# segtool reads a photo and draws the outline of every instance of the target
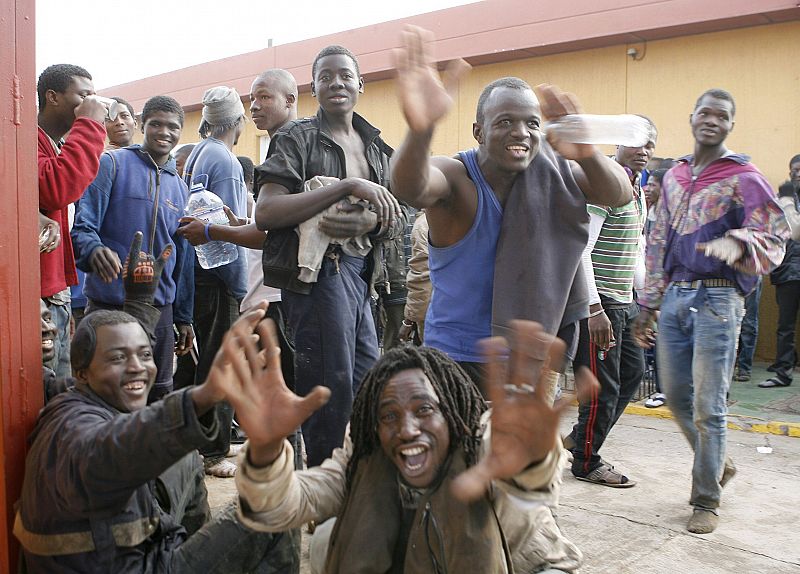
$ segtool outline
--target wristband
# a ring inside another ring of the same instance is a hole
[[[592,318],[598,316],[603,313],[604,313],[604,309],[602,308],[590,314],[589,313],[589,318]]]
[[[206,223],[204,226],[204,233],[206,238],[208,242],[212,241],[209,234],[210,225],[212,225],[210,223]]]
[[[402,325],[409,328],[413,327],[416,324],[413,322],[409,322],[405,319],[402,320]]]

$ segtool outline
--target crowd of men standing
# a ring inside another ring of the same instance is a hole
[[[792,160],[792,184],[778,197],[753,163],[724,146],[735,121],[735,99],[721,88],[703,92],[690,112],[695,149],[668,171],[647,172],[658,140],[655,124],[639,147],[619,146],[613,159],[551,127],[544,135],[543,123],[581,112],[577,99],[553,86],[532,87],[517,77],[490,82],[479,98],[473,132],[478,147],[450,157],[430,155],[435,127],[452,106],[452,88],[469,66],[454,61],[442,85],[423,30],[408,29],[396,61],[399,102],[409,130],[396,151],[355,108],[365,88],[356,57],[343,46],[328,46],[313,61],[311,90],[320,107],[314,116],[297,120],[297,82],[287,71],[272,69],[254,79],[249,93],[251,121],[271,136],[268,153],[259,166],[232,154],[248,116],[236,90],[220,85],[204,93],[199,145],[174,153],[183,133],[184,111],[172,97],[157,95],[146,101],[139,118],[121,97],[115,118],[95,95],[90,74],[76,65],[51,65],[39,78],[39,181],[43,335],[47,405],[40,416],[15,529],[31,571],[248,571],[295,571],[299,563],[296,530],[303,522],[339,518],[321,540],[325,572],[454,571],[479,559],[482,571],[571,572],[582,557],[554,522],[561,465],[567,456],[556,433],[560,407],[553,407],[556,383],[571,361],[586,393],[573,432],[563,440],[577,479],[615,488],[636,484],[598,452],[642,380],[646,349],[656,344],[659,383],[695,455],[688,531],[707,534],[717,527],[722,488],[736,470],[725,454],[726,393],[733,376],[745,298],[783,261],[781,352],[770,387],[790,384],[794,358],[788,315],[797,311],[792,234],[800,175],[800,161]],[[202,475],[235,476],[242,500],[210,522]],[[186,212],[190,186],[199,181],[225,203],[229,225],[208,223]],[[193,246],[223,241],[237,245],[233,261],[207,269],[200,265]],[[78,283],[78,269],[84,273],[85,310],[71,327],[70,287]],[[415,264],[408,275],[415,315],[403,314],[406,270],[413,246]],[[416,552],[415,538],[431,527],[442,546]],[[388,322],[381,355],[374,305],[380,298]],[[358,498],[362,493],[397,509],[381,516]],[[231,445],[235,417],[250,439],[245,449]],[[504,549],[493,560],[474,553],[488,539]],[[369,566],[343,548],[364,544],[370,538]],[[73,469],[39,491],[31,485],[61,468]],[[401,334],[425,346],[392,349]],[[484,525],[474,530],[435,522],[438,511],[454,524]],[[526,497],[546,504],[515,510],[515,500]],[[59,492],[73,500],[46,511]],[[132,144],[137,124],[143,133],[142,144]],[[309,471],[302,471],[300,433]],[[497,366],[510,353],[511,369]]]

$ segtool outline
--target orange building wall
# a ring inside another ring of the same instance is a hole
[[[653,119],[660,131],[656,155],[663,157],[679,157],[691,152],[693,143],[688,126],[688,117],[698,95],[710,87],[723,87],[734,95],[737,105],[736,126],[728,141],[730,149],[749,154],[775,188],[788,177],[788,158],[800,151],[800,97],[800,21],[789,22],[633,44],[625,44],[478,66],[459,84],[454,110],[443,120],[435,135],[433,147],[434,154],[451,154],[474,145],[471,128],[480,91],[488,82],[503,76],[516,75],[533,84],[552,83],[576,94],[588,113],[642,113]],[[356,110],[381,129],[389,145],[398,146],[403,136],[405,125],[395,98],[393,79],[367,82]],[[777,316],[774,292],[767,280],[762,298],[761,327],[757,355],[771,360],[775,349],[774,333]],[[259,137],[265,134],[249,122],[234,153],[249,156],[259,164]],[[196,141],[200,111],[188,112],[182,142]],[[316,101],[307,92],[300,95],[299,106],[300,117],[316,113]],[[629,47],[637,47],[641,59],[635,60],[626,54]],[[297,78],[301,84],[309,79]]]

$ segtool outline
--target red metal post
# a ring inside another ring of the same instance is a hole
[[[27,438],[43,400],[38,297],[40,293],[37,214],[38,204],[37,170],[34,0],[4,0],[0,5],[0,145],[0,456],[3,462],[0,472],[0,506],[4,511],[0,526],[0,572],[12,572],[16,570],[18,546],[11,532],[14,511],[13,507],[19,496],[23,478]]]

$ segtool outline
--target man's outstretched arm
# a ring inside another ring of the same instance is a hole
[[[572,172],[588,203],[604,206],[617,207],[629,203],[633,198],[632,187],[624,168],[612,159],[605,156],[593,145],[573,143],[559,139],[558,129],[549,129],[547,135],[547,139],[551,146],[562,156],[572,161]],[[549,121],[568,115],[581,113],[580,105],[574,95],[560,90],[554,86],[543,84],[536,87],[542,109],[543,116]]]
[[[451,187],[441,168],[454,160],[447,158],[430,158],[431,141],[436,124],[448,113],[453,103],[452,93],[459,78],[470,68],[462,59],[452,62],[446,71],[442,82],[426,43],[432,40],[431,33],[415,27],[409,27],[402,33],[402,46],[393,53],[398,74],[397,82],[398,96],[405,119],[409,129],[400,147],[392,157],[392,190],[395,196],[413,206],[419,208],[430,207],[449,196]]]

